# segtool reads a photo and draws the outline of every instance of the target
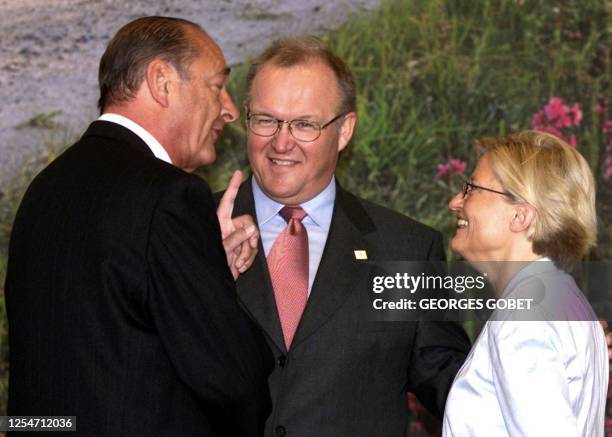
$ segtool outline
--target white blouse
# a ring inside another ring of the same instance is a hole
[[[519,290],[535,278],[544,286],[544,304],[552,302],[559,309],[559,301],[569,314],[565,321],[524,321],[508,320],[487,322],[455,379],[447,399],[443,427],[443,437],[464,437],[468,436],[493,437],[501,436],[560,437],[566,436],[603,437],[608,377],[608,360],[606,343],[602,327],[594,318],[591,308],[571,277],[548,262],[531,264],[513,278],[507,290]],[[581,316],[590,312],[590,321]]]

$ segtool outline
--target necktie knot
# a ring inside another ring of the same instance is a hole
[[[287,223],[292,219],[295,219],[301,222],[305,218],[307,214],[301,206],[284,206],[279,212],[279,213]]]

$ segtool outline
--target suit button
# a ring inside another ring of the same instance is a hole
[[[286,363],[287,359],[285,355],[282,355],[278,357],[277,361],[280,368],[284,368]]]
[[[285,427],[281,426],[277,426],[275,429],[275,433],[277,437],[283,437],[286,435],[286,431]]]

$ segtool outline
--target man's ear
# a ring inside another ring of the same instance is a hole
[[[537,218],[537,213],[536,208],[528,203],[520,203],[513,206],[515,214],[511,221],[510,226],[510,230],[514,232],[521,232],[526,231]]]
[[[356,112],[349,112],[344,116],[342,124],[340,128],[339,135],[338,148],[338,152],[342,151],[347,145],[352,137],[356,123]]]
[[[176,71],[166,62],[160,59],[156,59],[148,64],[146,71],[146,83],[150,94],[153,99],[164,108],[169,107],[169,98],[171,87],[176,77]]]

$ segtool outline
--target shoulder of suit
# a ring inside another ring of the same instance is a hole
[[[158,160],[154,175],[152,175],[151,184],[152,188],[157,191],[162,195],[170,195],[174,196],[178,192],[187,190],[204,194],[208,197],[212,195],[209,185],[204,179],[192,173],[188,173],[168,163]]]
[[[39,177],[44,178],[46,173],[63,174],[70,169],[78,168],[92,168],[87,174],[93,178],[111,178],[121,185],[128,184],[144,193],[149,193],[153,195],[173,191],[178,187],[190,186],[210,194],[210,189],[205,180],[191,173],[186,172],[169,163],[163,161],[150,154],[141,152],[127,144],[131,138],[129,133],[122,136],[104,136],[92,134],[84,135],[74,144],[67,149],[44,170]]]
[[[440,234],[440,232],[399,212],[365,199],[343,190],[342,194],[348,202],[355,204],[359,204],[375,225],[377,229],[384,229],[392,232],[395,230],[401,230],[430,235]]]

